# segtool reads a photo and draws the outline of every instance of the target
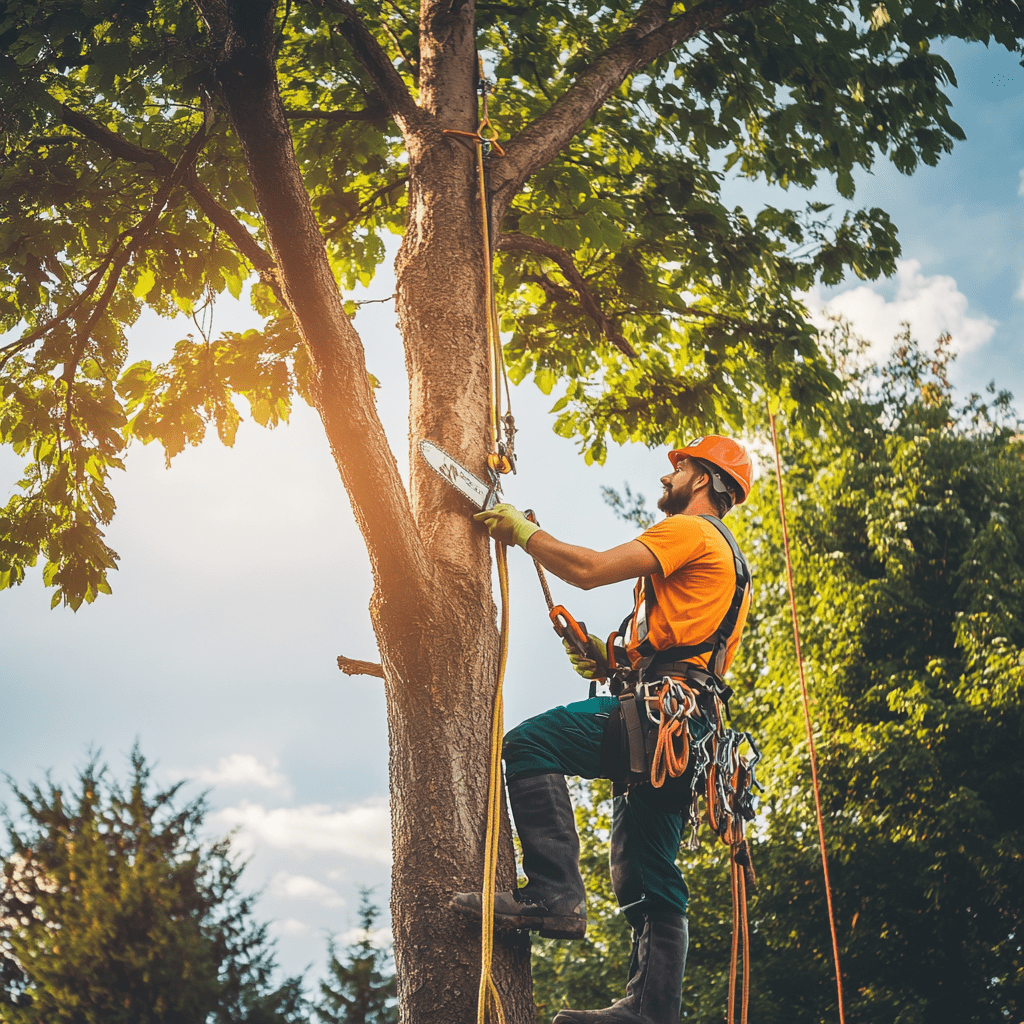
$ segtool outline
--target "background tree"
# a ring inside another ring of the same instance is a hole
[[[15,791],[21,809],[17,817],[7,817],[7,842],[0,899],[0,1020],[14,1024],[118,1024],[296,1024],[307,1019],[300,978],[290,978],[278,987],[270,981],[275,965],[266,927],[252,920],[252,899],[238,889],[242,867],[231,861],[229,839],[208,843],[200,835],[206,805],[202,797],[179,807],[177,796],[181,784],[155,792],[145,760],[137,748],[132,752],[129,785],[123,789],[94,758],[79,775],[74,795],[51,783]]]
[[[390,954],[376,942],[372,928],[381,911],[372,901],[370,890],[363,887],[361,891],[358,935],[346,949],[344,962],[337,956],[337,948],[333,939],[329,942],[328,979],[320,982],[321,997],[316,1006],[316,1013],[327,1024],[394,1024],[398,1019],[397,986]]]
[[[371,276],[384,255],[383,233],[400,232],[396,302],[410,382],[410,441],[430,436],[483,476],[488,452],[485,264],[473,148],[444,132],[477,127],[478,51],[497,86],[491,110],[502,127],[504,155],[487,160],[485,187],[513,379],[531,376],[545,392],[565,381],[557,430],[580,439],[587,459],[601,459],[609,439],[663,443],[705,423],[739,427],[766,388],[793,414],[810,413],[834,383],[795,294],[815,282],[891,273],[899,247],[883,210],[850,211],[830,222],[827,208],[727,210],[719,200],[720,166],[783,185],[809,186],[824,173],[850,198],[854,171],[885,153],[904,171],[935,161],[960,136],[943,91],[954,72],[929,41],[950,36],[1017,47],[1024,18],[1012,0],[888,4],[791,0],[706,0],[683,9],[667,1],[550,0],[521,7],[463,0],[364,2],[297,0],[279,9],[272,0],[95,0],[5,0],[0,21],[0,106],[3,136],[0,327],[21,332],[3,345],[0,437],[27,458],[24,481],[0,519],[0,584],[17,584],[42,553],[44,580],[74,608],[107,590],[116,558],[102,534],[115,509],[108,481],[130,439],[163,443],[169,459],[213,425],[230,444],[241,419],[236,396],[264,426],[285,419],[296,394],[316,405],[368,550],[375,588],[370,605],[388,697],[395,871],[392,908],[400,998],[407,1020],[471,1017],[478,960],[476,930],[450,917],[448,893],[480,885],[490,698],[497,656],[488,549],[461,501],[413,457],[407,490],[376,413],[364,349],[341,293]],[[159,366],[129,359],[129,330],[144,305],[163,314],[190,313],[249,278],[265,329],[241,335],[186,337]],[[498,979],[513,1023],[532,1015],[525,945],[498,947]],[[514,877],[506,838],[501,884]]]
[[[1022,961],[1024,807],[1021,702],[1024,697],[1024,557],[1024,453],[1007,393],[955,403],[948,377],[949,338],[941,338],[934,353],[922,352],[906,328],[884,369],[858,368],[858,348],[844,324],[836,324],[829,340],[847,392],[834,420],[812,433],[793,426],[782,444],[798,594],[816,723],[848,1020],[876,1024],[946,1020],[993,1022],[1018,1018],[1024,1005]],[[760,775],[768,790],[754,850],[761,890],[752,901],[753,1020],[810,1024],[834,1015],[835,987],[805,738],[798,696],[773,472],[767,472],[730,520],[755,569],[756,594],[747,636],[732,676],[734,727],[751,729],[763,742],[766,761]],[[683,1016],[693,1021],[719,1021],[725,1001],[731,916],[722,849],[707,842],[700,856],[681,859],[694,896]],[[596,957],[572,969],[599,990],[621,972],[617,959],[608,972]],[[647,515],[642,497],[628,492],[611,496],[620,513],[637,523]],[[536,970],[556,1004],[573,983]],[[591,828],[585,847],[604,840],[605,821],[580,817]],[[629,929],[617,922],[620,944]]]

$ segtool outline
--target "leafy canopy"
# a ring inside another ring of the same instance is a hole
[[[918,1023],[940,1020],[993,1022],[1019,1018],[1023,1006],[1021,933],[1024,922],[1024,759],[1022,753],[1024,674],[1024,444],[1005,392],[955,403],[948,378],[948,337],[924,353],[905,330],[883,369],[858,369],[858,347],[843,324],[836,324],[826,343],[845,386],[842,409],[822,430],[810,432],[791,422],[781,438],[803,644],[815,719],[848,1021]],[[754,568],[755,593],[748,628],[730,679],[735,727],[752,729],[767,758],[759,776],[768,789],[756,830],[754,857],[761,885],[752,905],[753,1020],[800,1024],[834,1018],[836,992],[792,634],[774,473],[767,472],[728,521]],[[728,873],[718,849],[707,844],[698,859],[683,863],[691,890],[691,946],[684,992],[688,1021],[719,1021],[726,997],[731,913]],[[592,960],[573,969],[591,975],[597,988],[622,985],[622,965]],[[646,513],[642,497],[620,495],[618,512],[634,523]],[[568,998],[570,984],[543,976],[553,1003]]]
[[[904,172],[937,160],[961,136],[944,91],[956,78],[930,41],[951,36],[1015,48],[1024,31],[1019,7],[1008,0],[896,3],[765,0],[640,67],[513,201],[503,221],[497,264],[509,373],[518,382],[530,376],[546,394],[562,384],[556,431],[579,440],[587,460],[602,460],[609,440],[660,443],[710,425],[741,427],[765,392],[778,395],[788,411],[812,416],[835,384],[798,297],[812,282],[891,274],[899,250],[895,227],[882,209],[835,211],[820,203],[729,210],[720,199],[726,173],[804,189],[826,174],[851,198],[854,170],[885,156]],[[117,557],[103,539],[115,510],[110,478],[131,440],[162,443],[169,459],[214,426],[222,442],[231,445],[245,409],[264,427],[287,419],[294,397],[308,397],[308,363],[277,287],[274,263],[236,138],[213,87],[205,27],[188,0],[5,0],[0,7],[0,100],[3,164],[0,170],[0,308],[0,439],[25,459],[24,477],[0,516],[0,587],[14,585],[43,554],[45,582],[74,609],[105,591]],[[385,235],[403,232],[409,166],[387,107],[343,42],[331,4],[295,0],[280,9],[277,72],[301,170],[340,289],[370,281],[385,255]],[[494,87],[490,111],[504,139],[522,130],[611,45],[628,36],[636,4],[585,0],[520,4],[478,2],[479,46]],[[418,12],[408,0],[377,4],[362,0],[355,6],[415,93],[419,67]],[[132,360],[131,342],[142,309],[197,322],[161,364]],[[240,295],[247,280],[265,329],[208,338],[202,316],[219,294]],[[730,2],[693,8],[727,14]]]

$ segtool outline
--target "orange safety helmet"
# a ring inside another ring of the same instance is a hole
[[[748,496],[752,483],[752,462],[746,449],[733,439],[717,435],[707,435],[696,439],[683,448],[670,451],[668,457],[674,468],[683,457],[691,458],[700,463],[710,473],[715,491],[727,493],[729,489],[716,470],[721,470],[741,493],[735,504],[742,503]]]

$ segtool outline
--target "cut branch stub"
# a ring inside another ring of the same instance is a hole
[[[337,661],[339,669],[347,675],[363,675],[384,678],[384,673],[381,664],[355,659],[351,659],[339,654]]]

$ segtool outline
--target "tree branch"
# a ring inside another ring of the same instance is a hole
[[[595,323],[601,332],[614,346],[631,359],[635,359],[637,354],[614,322],[602,309],[584,277],[575,264],[570,253],[558,246],[534,237],[519,233],[505,233],[498,236],[496,247],[499,251],[516,252],[525,252],[541,256],[554,262],[577,294],[581,308]]]
[[[280,95],[275,57],[273,3],[269,0],[252,11],[247,4],[227,5],[221,0],[195,0],[210,29],[215,60],[213,71],[243,153],[248,174],[280,277],[283,295],[311,360],[310,394],[323,422],[331,449],[368,551],[380,606],[390,614],[411,613],[429,585],[431,569],[421,535],[405,527],[413,520],[409,498],[375,406],[361,340],[345,311],[295,152],[286,111]]]
[[[346,0],[317,0],[320,6],[330,9],[340,14],[342,19],[337,28],[352,49],[354,55],[380,93],[392,115],[404,132],[415,128],[423,122],[425,114],[417,105],[404,81],[392,63],[388,55],[367,28],[354,5]]]
[[[73,390],[75,373],[96,324],[108,307],[123,271],[129,260],[142,244],[156,225],[172,193],[194,163],[207,137],[210,119],[207,109],[202,125],[188,142],[179,158],[161,184],[147,212],[140,222],[121,237],[131,237],[131,243],[122,246],[111,262],[104,287],[89,316],[83,324],[79,324],[74,337],[71,356],[66,362],[60,379],[66,383],[66,407],[64,423],[66,434],[72,435]]]
[[[699,33],[719,28],[732,16],[771,5],[776,0],[719,0],[697,5],[677,18],[670,20],[671,3],[666,0],[648,0],[640,8],[633,23],[620,38],[579,74],[574,82],[551,107],[505,145],[506,155],[491,170],[491,191],[494,196],[494,217],[499,221],[511,200],[529,177],[561,151],[627,77]]]
[[[348,675],[366,675],[380,678],[384,678],[384,673],[381,664],[352,659],[339,655],[337,658],[337,663],[340,670]]]
[[[210,221],[227,235],[241,254],[273,290],[279,301],[283,302],[274,261],[252,236],[246,228],[227,208],[222,205],[200,181],[193,162],[187,167],[183,183],[191,196]],[[137,145],[108,129],[83,113],[65,106],[61,108],[63,123],[104,148],[114,156],[130,162],[148,164],[158,173],[166,177],[174,172],[174,163],[161,152]]]
[[[158,173],[166,177],[174,171],[174,162],[162,153],[133,143],[100,124],[85,114],[65,105],[61,107],[63,123],[85,137],[98,144],[114,156],[135,163],[147,163]]]
[[[327,111],[310,111],[288,110],[285,114],[290,121],[307,121],[320,120],[338,123],[347,123],[355,121],[364,121],[382,123],[388,119],[390,109],[382,103],[362,110],[350,111],[337,110]]]

